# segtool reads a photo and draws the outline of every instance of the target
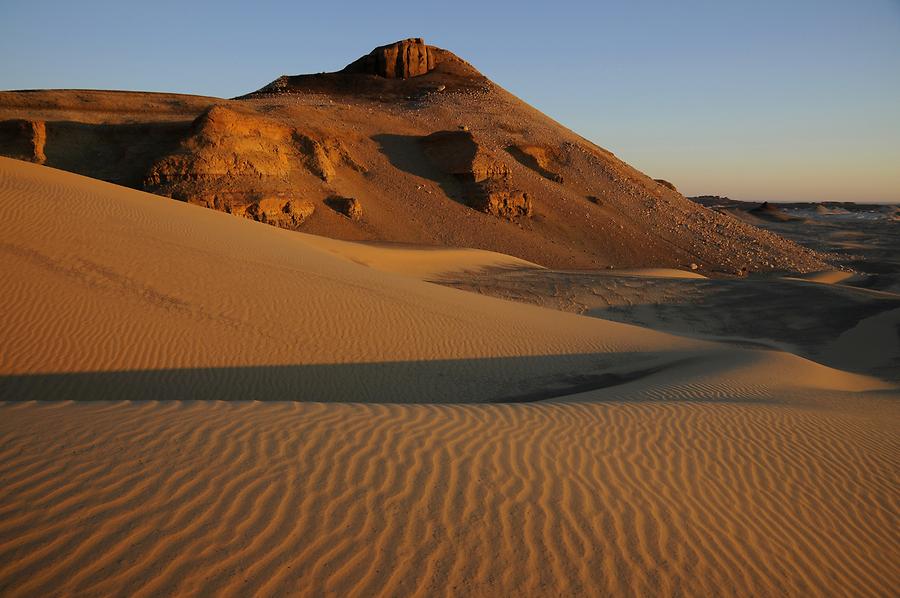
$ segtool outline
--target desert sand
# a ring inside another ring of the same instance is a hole
[[[493,252],[344,242],[282,229],[49,168],[2,158],[0,162],[0,275],[4,311],[0,327],[0,595],[66,595],[581,595],[891,595],[900,584],[898,531],[898,389],[891,377],[845,365],[868,344],[868,334],[848,332],[835,341],[831,366],[749,339],[697,338],[606,319],[590,301],[567,308],[568,292],[542,291],[573,276]],[[668,270],[592,278],[580,287],[648,295],[660,292],[652,283],[710,288],[727,283]],[[779,281],[824,293],[864,293],[808,281]],[[890,365],[899,349],[886,339],[879,347]],[[893,324],[897,311],[881,311]]]

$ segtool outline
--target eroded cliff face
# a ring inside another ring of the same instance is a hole
[[[371,74],[390,79],[406,79],[426,74],[435,68],[436,53],[427,46],[422,38],[411,38],[379,47],[345,67],[342,72]]]
[[[339,140],[320,136],[254,113],[221,106],[213,106],[196,119],[190,132],[174,152],[160,158],[150,169],[143,182],[144,189],[151,192],[237,214],[279,226],[294,228],[303,223],[314,211],[310,202],[299,194],[301,189],[308,188],[311,181],[329,182],[333,180],[339,167],[347,167],[360,171],[365,169],[355,162]]]
[[[36,120],[15,119],[0,122],[0,155],[44,165],[46,161],[45,149],[46,139],[46,125],[44,121]]]

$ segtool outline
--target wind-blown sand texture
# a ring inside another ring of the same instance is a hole
[[[5,308],[0,330],[0,594],[7,595],[589,595],[890,595],[899,586],[897,389],[875,378],[835,370],[791,354],[700,340],[455,290],[421,281],[455,269],[452,253],[429,253],[322,240],[42,167],[0,159],[0,291]],[[461,253],[457,269],[531,267],[493,253]]]

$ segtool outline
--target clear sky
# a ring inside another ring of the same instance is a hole
[[[169,91],[230,97],[256,89],[280,75],[335,70],[378,45],[415,36],[458,53],[503,87],[654,177],[671,180],[686,194],[719,194],[747,200],[819,200],[900,201],[900,0],[678,0],[514,2],[469,1],[421,2],[231,2],[0,0],[0,89],[47,88],[88,88]]]

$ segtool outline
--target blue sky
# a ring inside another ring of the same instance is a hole
[[[455,52],[508,90],[654,177],[670,179],[686,194],[712,193],[750,200],[815,200],[900,201],[900,0],[665,1],[557,2],[528,6],[523,2],[382,3],[364,2],[115,2],[84,0],[79,2],[0,0],[0,89],[45,88],[103,88],[182,92],[230,97],[255,89],[280,75],[336,70],[375,46],[415,35]]]

